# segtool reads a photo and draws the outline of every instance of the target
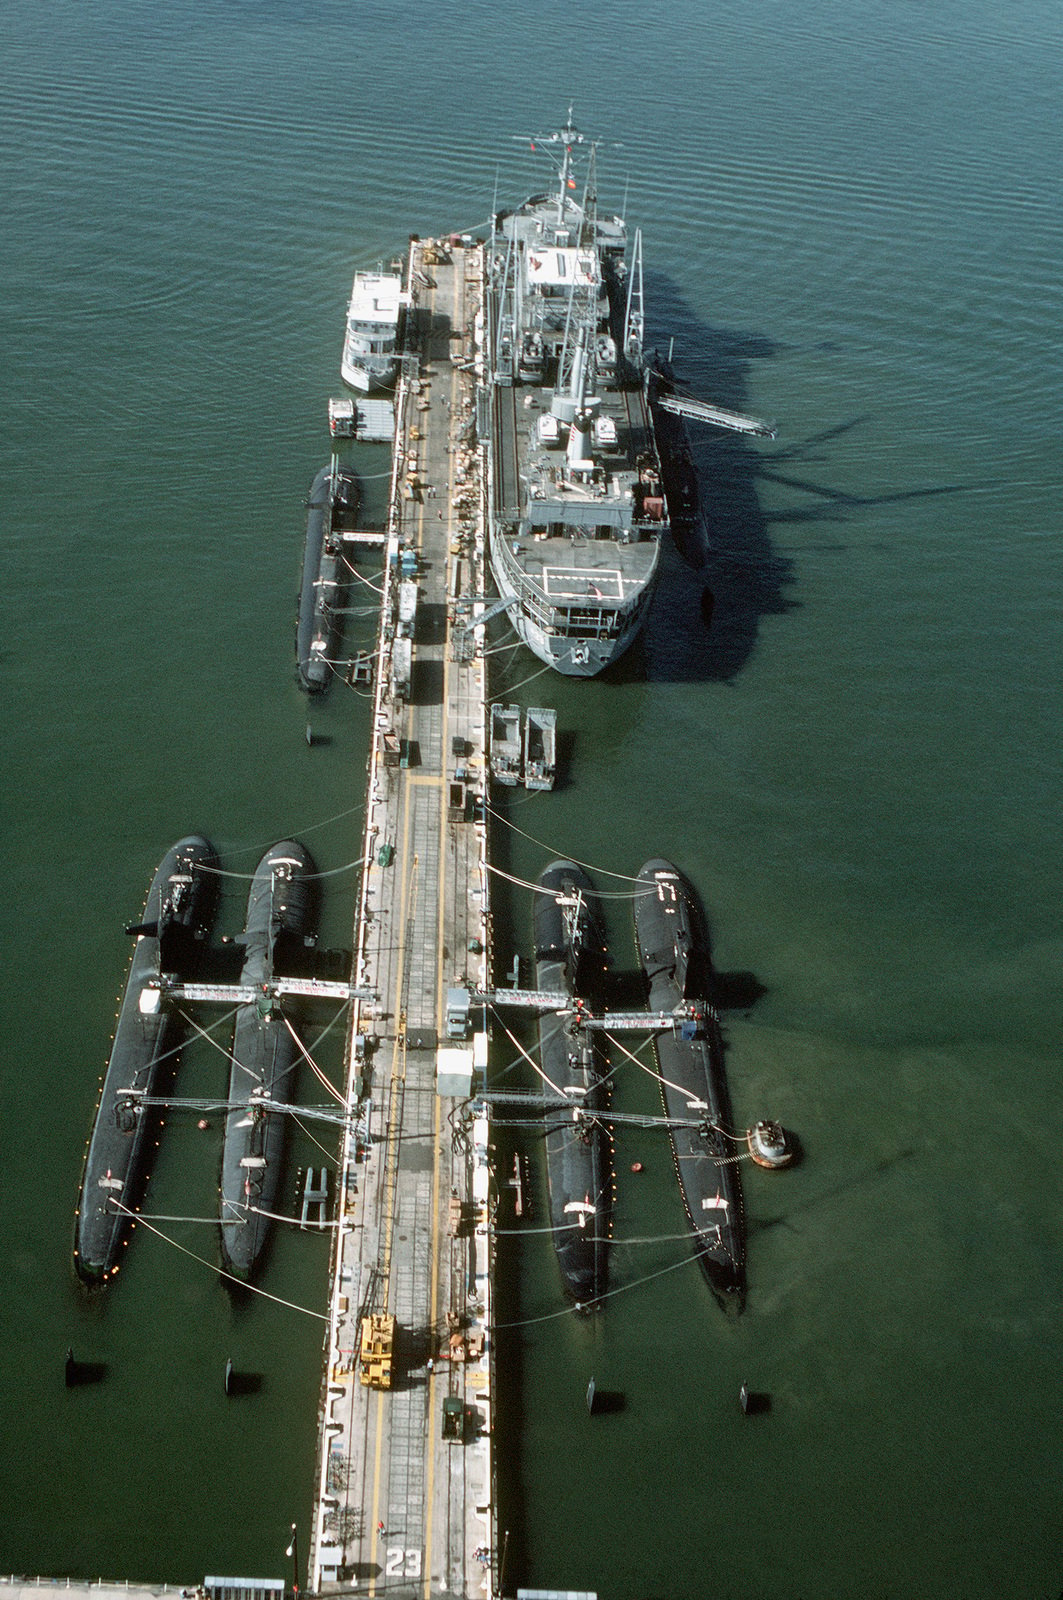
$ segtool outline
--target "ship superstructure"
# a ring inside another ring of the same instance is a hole
[[[341,365],[341,377],[351,388],[363,393],[390,387],[394,382],[398,368],[402,321],[408,299],[398,274],[379,271],[360,271],[355,274],[349,303]]]
[[[642,348],[641,236],[636,235],[631,266],[626,261],[627,231],[623,218],[597,213],[595,149],[573,125],[570,113],[566,128],[532,142],[556,157],[558,187],[496,217],[492,237],[488,392],[491,417],[490,554],[493,575],[518,634],[541,659],[568,676],[593,676],[626,650],[643,624],[653,592],[668,515]],[[576,166],[585,145],[588,159],[578,199]]]

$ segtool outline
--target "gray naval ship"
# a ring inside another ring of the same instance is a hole
[[[625,261],[627,230],[622,217],[598,215],[595,191],[595,150],[590,144],[581,193],[576,191],[577,152],[588,144],[569,116],[566,128],[532,141],[555,159],[559,186],[496,218],[492,237],[489,345],[491,420],[490,560],[496,584],[518,634],[539,658],[567,676],[593,676],[631,644],[645,619],[657,576],[661,537],[668,527],[666,499],[646,387],[642,354],[641,251],[630,274]]]
[[[485,391],[489,430],[489,549],[493,577],[517,633],[541,660],[567,676],[594,676],[627,650],[645,621],[659,570],[661,540],[669,530],[670,459],[662,459],[656,423],[660,369],[643,351],[644,313],[641,233],[636,231],[629,263],[625,219],[598,214],[595,147],[573,124],[571,107],[566,127],[531,140],[556,165],[558,187],[495,217],[492,230],[488,336],[489,378]],[[697,402],[687,405],[669,385],[661,385],[661,410],[749,433],[771,434],[771,426]],[[664,439],[685,437],[672,426],[664,430]]]

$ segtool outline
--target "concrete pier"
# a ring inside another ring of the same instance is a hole
[[[465,1109],[487,1059],[482,1014],[463,1017],[460,990],[487,987],[490,937],[484,799],[486,784],[486,690],[481,628],[470,624],[483,608],[485,573],[483,465],[473,428],[483,309],[484,251],[472,244],[424,241],[411,245],[407,282],[411,297],[405,370],[396,390],[396,425],[361,885],[355,930],[353,985],[377,997],[354,1004],[346,1061],[348,1121],[342,1153],[308,1582],[311,1590],[407,1596],[492,1595],[498,1580],[492,1493],[489,1190],[487,1121],[471,1119]]]

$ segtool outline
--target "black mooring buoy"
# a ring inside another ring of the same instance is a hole
[[[72,1347],[68,1347],[65,1359],[65,1383],[67,1387],[75,1386],[77,1379],[77,1365]]]

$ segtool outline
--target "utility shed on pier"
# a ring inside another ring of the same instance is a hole
[[[438,1095],[464,1099],[471,1098],[474,1073],[474,1055],[472,1047],[443,1047],[437,1051],[436,1087]]]

